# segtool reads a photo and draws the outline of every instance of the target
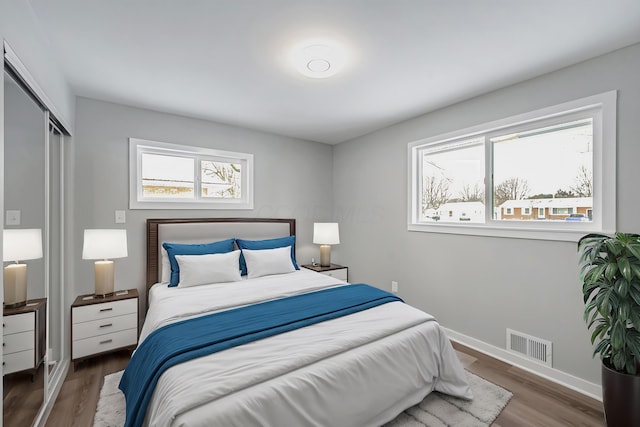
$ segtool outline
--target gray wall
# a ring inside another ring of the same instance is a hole
[[[319,250],[312,243],[313,222],[330,220],[332,211],[332,146],[324,144],[299,140],[206,121],[166,114],[83,98],[77,98],[76,132],[73,145],[73,183],[68,192],[73,194],[74,214],[73,236],[68,237],[74,242],[73,253],[68,256],[74,260],[74,295],[93,292],[93,262],[81,259],[83,230],[87,228],[119,228],[122,224],[114,224],[114,210],[125,210],[127,218],[125,226],[128,232],[128,258],[115,260],[115,289],[139,288],[144,304],[146,247],[145,222],[147,218],[182,217],[262,217],[295,218],[297,222],[297,257],[300,262],[307,263]],[[129,176],[128,137],[250,153],[254,154],[254,210],[129,210],[128,180]]]
[[[424,115],[334,147],[334,214],[341,227],[341,245],[336,247],[335,258],[349,265],[351,281],[365,281],[390,290],[390,280],[399,280],[399,294],[409,303],[434,314],[445,327],[504,349],[506,327],[553,341],[555,368],[591,382],[600,383],[599,362],[592,360],[588,333],[582,318],[583,307],[578,276],[576,247],[575,243],[426,233],[407,231],[407,143],[424,138],[618,88],[617,207],[617,230],[640,232],[640,203],[637,187],[639,180],[640,136],[640,44],[630,47]]]

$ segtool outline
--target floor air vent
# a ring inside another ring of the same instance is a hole
[[[509,329],[507,329],[507,350],[521,355],[527,358],[552,367],[552,342],[545,340],[526,334]]]

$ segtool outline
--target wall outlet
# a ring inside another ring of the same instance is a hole
[[[21,223],[21,211],[19,210],[8,210],[7,209],[5,219],[6,217],[6,225],[20,225]]]
[[[396,281],[392,281],[391,284],[391,291],[395,293],[399,292],[398,291],[398,282]]]
[[[125,211],[123,210],[116,210],[115,213],[115,223],[125,223],[126,221]]]

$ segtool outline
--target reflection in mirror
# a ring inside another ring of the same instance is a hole
[[[31,425],[43,402],[45,369],[43,363],[46,350],[46,327],[47,317],[45,265],[49,263],[44,249],[45,257],[27,261],[27,304],[20,307],[12,308],[3,307],[4,340],[3,357],[3,426]],[[47,130],[44,111],[8,72],[4,76],[4,183],[4,202],[6,211],[13,211],[5,223],[5,229],[42,229],[44,243],[46,230],[45,179],[45,142]]]

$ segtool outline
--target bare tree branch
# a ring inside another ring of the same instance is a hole
[[[442,177],[440,178],[433,176],[424,177],[423,185],[422,204],[423,213],[428,209],[437,209],[449,200],[451,195],[450,191],[451,179]]]
[[[591,171],[584,166],[581,166],[576,177],[576,185],[570,189],[578,197],[593,197],[593,175]]]
[[[465,185],[459,193],[459,200],[462,202],[470,202],[477,201],[484,202],[484,188],[477,183],[473,187],[469,184]]]
[[[528,183],[524,178],[512,177],[495,186],[494,191],[495,206],[499,206],[507,200],[514,200],[525,199],[530,191]]]

